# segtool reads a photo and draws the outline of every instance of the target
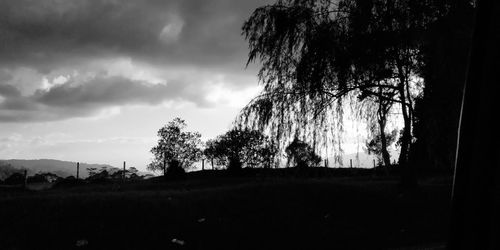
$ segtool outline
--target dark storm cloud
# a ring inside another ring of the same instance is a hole
[[[11,85],[5,84],[1,84],[0,82],[0,96],[7,97],[13,97],[20,96],[21,94],[21,92],[15,87]]]
[[[75,85],[71,83],[67,83],[55,86],[47,90],[39,90],[33,95],[33,99],[37,102],[48,106],[61,107],[102,106],[111,105],[138,104],[158,104],[166,100],[182,99],[188,96],[187,100],[200,104],[205,104],[198,95],[185,88],[190,86],[179,81],[171,81],[167,84],[153,84],[142,81],[136,81],[121,77],[98,77],[82,84]]]
[[[48,89],[38,90],[31,96],[12,95],[0,93],[5,98],[0,104],[0,122],[41,121],[61,120],[75,117],[79,117],[91,115],[107,107],[135,104],[158,104],[167,101],[188,101],[196,104],[200,106],[207,106],[212,105],[203,98],[201,89],[191,89],[190,86],[180,81],[170,81],[166,84],[152,84],[147,82],[131,80],[123,77],[98,76],[88,81],[76,84],[77,83],[69,82],[54,86]],[[13,86],[5,86],[6,89],[12,90]]]
[[[177,0],[173,1],[155,0],[46,0],[42,1],[24,0],[7,0],[0,2],[0,34],[3,43],[0,49],[0,63],[5,67],[19,65],[34,67],[43,71],[49,71],[63,64],[105,56],[128,56],[138,60],[166,65],[181,64],[216,67],[243,68],[247,50],[240,34],[240,28],[243,22],[255,8],[266,3],[264,0],[241,1],[227,0]],[[162,35],[162,30],[172,34],[166,36],[167,42]]]
[[[190,81],[170,81],[165,85],[133,80],[124,77],[98,76],[90,80],[81,82],[68,82],[45,89],[35,85],[36,92],[27,94],[21,86],[9,85],[9,78],[13,78],[17,68],[33,69],[45,76],[63,69],[81,71],[88,65],[100,60],[123,58],[158,69],[166,70],[186,68],[195,74],[212,70],[217,74],[224,74],[228,88],[237,88],[248,83],[249,76],[253,76],[256,72],[242,71],[246,63],[247,46],[241,35],[241,25],[255,8],[271,2],[267,0],[122,0],[1,0],[0,8],[0,122],[49,121],[92,115],[107,107],[134,104],[156,105],[165,101],[188,101],[200,106],[212,105],[206,99],[208,91],[197,79],[204,77],[189,76]]]

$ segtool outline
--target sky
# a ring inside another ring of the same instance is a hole
[[[205,140],[223,133],[230,128],[232,122],[242,107],[260,91],[257,76],[258,65],[252,64],[246,67],[248,48],[241,31],[242,24],[255,8],[274,2],[270,0],[46,0],[1,0],[0,5],[0,159],[52,159],[109,164],[119,167],[124,160],[130,165],[144,170],[152,156],[149,150],[155,143],[157,130],[175,117],[185,118],[189,130],[199,131]]]
[[[47,158],[119,165],[124,161],[143,170],[151,158],[149,150],[155,143],[157,130],[176,116],[186,120],[189,130],[199,131],[206,140],[226,131],[239,111],[260,90],[256,76],[257,64],[246,67],[247,45],[241,33],[241,26],[255,8],[272,2],[260,0],[173,0],[49,0],[39,1],[17,0],[1,0],[0,5],[0,159],[20,158],[25,159]]]

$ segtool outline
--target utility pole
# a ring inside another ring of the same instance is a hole
[[[77,167],[76,176],[77,181],[79,178],[79,169],[80,165],[78,161],[77,163]]]
[[[123,164],[123,168],[122,179],[125,180],[125,176],[126,166],[126,161],[124,161]]]

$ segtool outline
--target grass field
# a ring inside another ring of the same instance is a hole
[[[0,249],[441,249],[447,237],[450,193],[449,181],[424,181],[417,190],[403,191],[398,188],[397,179],[366,177],[295,178],[291,177],[220,177],[204,179],[196,178],[168,183],[152,180],[130,183],[98,184],[40,191],[0,191]]]

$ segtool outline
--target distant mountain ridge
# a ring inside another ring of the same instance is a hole
[[[20,172],[25,169],[28,171],[28,175],[33,175],[40,172],[48,172],[53,173],[61,177],[76,176],[76,170],[77,162],[56,160],[52,159],[37,159],[33,160],[11,159],[6,160],[0,160],[0,179],[4,179],[10,175],[15,172]],[[84,163],[80,162],[80,169],[79,174],[80,178],[84,178],[88,177],[88,173],[87,168],[98,168],[96,169],[107,168],[111,172],[117,171],[119,169],[110,165],[104,164],[92,164]]]

